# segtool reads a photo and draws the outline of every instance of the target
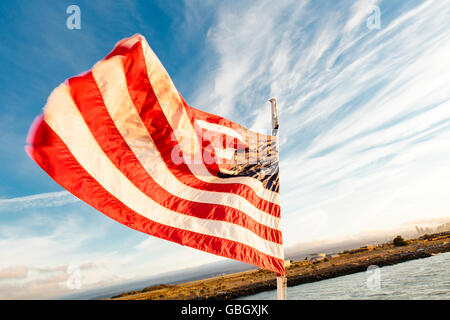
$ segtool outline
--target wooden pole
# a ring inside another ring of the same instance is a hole
[[[287,296],[287,280],[286,276],[282,275],[277,275],[277,299],[280,300],[286,300]],[[277,137],[278,133],[279,125],[277,107],[276,99],[272,97],[269,101],[271,102],[272,118],[272,136]]]
[[[277,300],[286,300],[287,298],[287,280],[286,276],[277,276]]]
[[[272,112],[272,136],[277,136],[279,127],[278,119],[277,104],[276,100],[275,98],[271,98],[269,101],[271,102]]]

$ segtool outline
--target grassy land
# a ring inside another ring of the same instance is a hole
[[[373,265],[382,266],[395,264],[410,260],[428,257],[435,254],[450,251],[450,232],[447,232],[404,241],[396,241],[396,245],[389,243],[377,246],[371,250],[359,248],[342,252],[336,257],[315,262],[310,262],[305,260],[293,262],[286,270],[289,286],[312,282],[367,270],[368,266]],[[252,270],[243,272],[174,285],[160,285],[149,287],[139,291],[125,292],[111,299],[136,300],[187,299],[229,299],[249,295],[276,288],[276,278],[275,273],[263,270]]]

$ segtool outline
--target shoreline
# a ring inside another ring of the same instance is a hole
[[[439,253],[450,252],[450,232],[447,232],[408,240],[406,245],[400,246],[395,246],[391,243],[383,244],[370,249],[359,248],[342,252],[336,257],[313,262],[304,260],[292,262],[291,266],[286,268],[287,284],[293,286],[342,276],[365,271],[369,266],[374,265],[381,267],[432,256]],[[232,299],[247,296],[266,291],[276,289],[276,275],[272,272],[260,269],[241,272],[173,285],[160,285],[149,287],[139,291],[125,292],[109,299],[130,300],[213,300]]]

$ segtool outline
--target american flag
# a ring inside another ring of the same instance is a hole
[[[30,130],[26,149],[29,155],[59,184],[73,194],[111,218],[135,230],[180,244],[221,256],[243,261],[284,275],[282,237],[280,220],[277,137],[256,133],[224,118],[188,106],[175,87],[167,72],[142,35],[136,35],[119,42],[108,56],[99,62],[89,71],[67,80],[52,92],[41,115],[37,117]]]

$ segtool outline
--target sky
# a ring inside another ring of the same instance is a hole
[[[280,120],[280,176],[283,239],[286,246],[302,242],[356,235],[369,230],[387,230],[411,221],[450,217],[450,2],[440,0],[268,1],[207,1],[195,0],[173,1],[4,1],[0,3],[0,117],[1,136],[0,173],[0,299],[51,298],[74,292],[147,277],[160,273],[223,260],[219,257],[136,232],[108,218],[66,192],[27,156],[24,150],[27,133],[34,118],[40,113],[51,91],[66,79],[89,69],[109,52],[119,40],[137,33],[144,35],[189,105],[230,119],[254,130],[265,132],[271,127],[269,98],[277,97]],[[66,23],[72,12],[65,12],[74,3],[81,9],[81,29],[69,29]]]

